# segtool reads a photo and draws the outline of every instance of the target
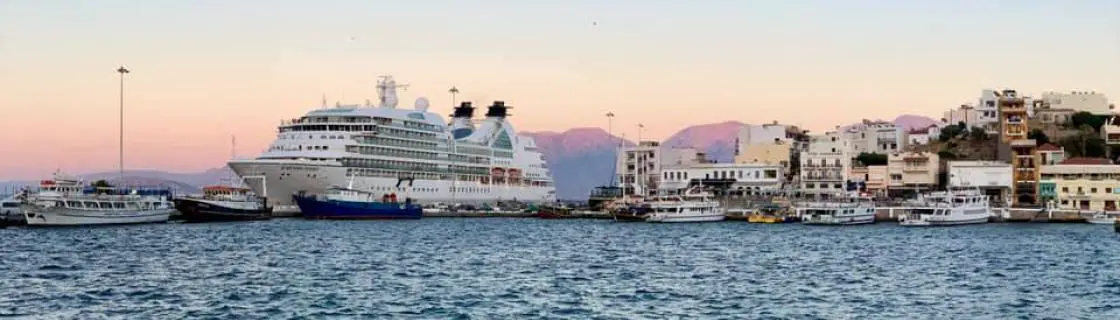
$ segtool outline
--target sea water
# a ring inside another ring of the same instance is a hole
[[[292,219],[239,223],[142,225],[114,227],[46,229],[12,228],[0,230],[0,317],[159,319],[188,318],[289,319],[387,318],[400,319],[487,319],[491,318],[640,319],[689,318],[824,319],[1120,319],[1120,236],[1109,226],[1081,224],[994,224],[937,228],[906,228],[893,224],[841,227],[816,227],[793,224],[764,225],[735,222],[691,224],[618,223],[600,220],[474,219],[450,218],[409,221],[307,221]]]

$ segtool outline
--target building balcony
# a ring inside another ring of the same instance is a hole
[[[903,167],[903,171],[906,172],[929,172],[929,168],[925,166],[905,166],[907,167]]]

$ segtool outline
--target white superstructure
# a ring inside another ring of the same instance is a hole
[[[933,192],[922,196],[919,200],[920,204],[911,209],[909,213],[899,217],[900,226],[938,226],[987,223],[991,216],[991,212],[989,196],[984,194],[979,190],[974,188],[962,190],[953,190],[942,192]]]
[[[836,201],[838,202],[819,202],[806,204],[796,208],[798,217],[799,215],[802,219],[803,224],[812,225],[848,225],[869,224],[875,222],[875,207],[873,203],[865,201],[849,202]]]
[[[721,221],[725,219],[725,208],[708,193],[701,191],[698,186],[690,189],[681,195],[667,195],[659,196],[652,201],[647,202],[651,208],[651,212],[645,221],[649,222],[671,223],[676,222],[704,222]]]
[[[555,187],[545,161],[532,138],[518,135],[506,117],[508,108],[503,101],[495,101],[482,120],[472,119],[474,109],[469,101],[456,107],[450,124],[439,114],[428,111],[428,100],[417,98],[414,109],[396,108],[396,88],[401,87],[389,76],[383,76],[378,85],[380,105],[341,105],[313,110],[301,118],[283,122],[279,127],[277,139],[268,150],[255,159],[230,161],[229,165],[257,194],[265,196],[276,211],[297,211],[291,196],[296,193],[321,194],[331,187],[346,185],[353,176],[354,188],[380,194],[408,193],[419,202],[478,203],[512,200],[527,202],[553,201]],[[397,186],[398,178],[415,178],[412,186]]]

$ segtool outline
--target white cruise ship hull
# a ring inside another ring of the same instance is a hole
[[[371,191],[375,193],[396,193],[399,198],[409,197],[418,203],[460,203],[464,204],[491,203],[498,201],[517,201],[531,203],[554,202],[554,187],[501,185],[484,184],[475,182],[415,179],[410,186],[403,185],[397,188],[398,178],[356,176],[351,179],[347,174],[346,168],[332,162],[295,160],[238,160],[229,162],[229,166],[256,194],[265,196],[275,212],[299,212],[298,208],[292,200],[292,196],[301,192],[308,194],[323,194],[329,187],[340,186],[348,186],[355,189]]]
[[[36,209],[25,209],[24,213],[28,226],[78,226],[156,223],[167,222],[174,209],[139,210],[101,211],[68,209],[64,208]]]

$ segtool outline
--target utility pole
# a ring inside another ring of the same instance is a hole
[[[124,119],[124,79],[124,75],[131,72],[122,65],[116,70],[120,75],[119,119],[119,179],[118,184],[124,183],[124,174],[123,153],[124,145],[123,141]]]

